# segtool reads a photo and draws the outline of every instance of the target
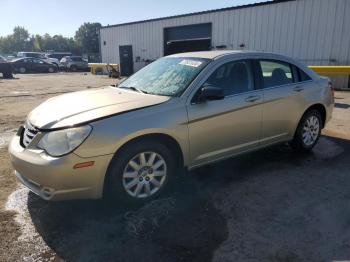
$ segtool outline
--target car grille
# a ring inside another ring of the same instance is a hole
[[[22,143],[24,147],[27,147],[31,142],[37,134],[38,132],[38,130],[34,127],[27,121],[25,124],[24,129],[24,130],[22,138]]]

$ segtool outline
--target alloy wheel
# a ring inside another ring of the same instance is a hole
[[[303,142],[306,146],[310,146],[314,144],[316,141],[319,135],[320,127],[320,123],[319,118],[314,115],[312,115],[308,118],[307,118],[304,124],[302,131],[302,136]]]
[[[158,153],[148,151],[150,152],[142,152],[133,157],[127,164],[123,171],[122,180],[123,186],[126,192],[131,196],[137,198],[146,198],[152,196],[161,189],[164,184],[166,180],[167,172],[167,167],[166,162],[162,156]]]

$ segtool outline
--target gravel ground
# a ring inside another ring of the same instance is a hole
[[[44,100],[60,93],[103,86],[116,82],[106,77],[81,73],[73,74],[62,73],[49,75],[18,75],[18,79],[10,80],[0,79],[0,261],[177,261],[350,261],[350,93],[336,92],[336,106],[332,120],[324,131],[319,143],[311,154],[296,156],[286,144],[277,146],[188,172],[180,179],[178,189],[165,198],[153,201],[143,206],[125,206],[120,203],[106,203],[102,201],[83,201],[47,202],[40,199],[25,188],[16,183],[7,153],[7,143],[28,112]]]

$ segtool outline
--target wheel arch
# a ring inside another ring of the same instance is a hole
[[[292,133],[294,138],[296,131],[297,133],[298,126],[301,120],[304,116],[305,114],[311,110],[316,110],[320,113],[322,122],[322,129],[324,128],[326,120],[327,114],[326,108],[323,104],[319,103],[315,103],[315,104],[310,105],[303,113],[299,118],[297,124],[294,129],[293,133]]]
[[[123,145],[119,147],[115,153],[115,155],[117,155],[128,146],[132,145],[132,144],[140,142],[140,141],[149,140],[164,143],[172,152],[174,148],[176,156],[180,162],[178,163],[183,165],[184,161],[184,155],[180,145],[176,139],[170,135],[169,134],[159,133],[147,133],[149,134],[145,134],[138,136],[137,136],[124,143]]]
[[[145,134],[134,137],[123,144],[117,149],[109,163],[104,177],[103,187],[102,191],[104,196],[105,193],[106,183],[108,183],[110,171],[112,167],[112,164],[116,157],[117,156],[123,152],[124,149],[128,147],[141,141],[145,141],[146,140],[150,141],[154,141],[163,143],[173,152],[175,148],[175,156],[179,166],[180,167],[184,166],[184,154],[182,150],[180,145],[176,139],[170,135],[162,133],[147,133],[149,134]]]
[[[312,110],[316,110],[320,113],[322,122],[322,128],[324,128],[326,120],[327,114],[326,107],[323,105],[319,103],[312,105],[306,109],[303,115],[300,119],[309,111]]]

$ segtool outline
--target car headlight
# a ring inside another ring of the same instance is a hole
[[[76,149],[80,145],[84,142],[84,141],[89,135],[91,133],[92,127],[88,125],[84,126],[66,129],[56,131],[52,131],[45,134],[38,143],[37,147],[46,151],[50,155],[55,157],[64,155],[69,153]]]

